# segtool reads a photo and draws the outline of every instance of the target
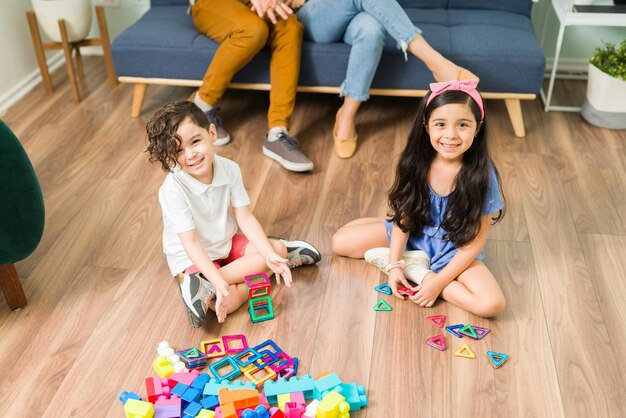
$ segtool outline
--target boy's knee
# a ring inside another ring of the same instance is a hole
[[[304,29],[302,24],[297,18],[295,14],[293,14],[288,16],[288,19],[281,21],[280,24],[275,26],[275,30],[279,31],[281,37],[288,39],[293,42],[301,42],[303,37]]]
[[[266,23],[260,19],[250,19],[237,31],[238,35],[237,37],[251,49],[258,52],[266,45],[269,37],[269,29]]]

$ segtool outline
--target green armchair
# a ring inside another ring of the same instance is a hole
[[[43,198],[39,183],[31,163],[26,153],[18,139],[4,122],[0,120],[0,284],[8,305],[13,310],[21,308],[27,304],[25,296],[15,268],[14,263],[24,259],[32,253],[40,242],[44,227],[45,215]]]

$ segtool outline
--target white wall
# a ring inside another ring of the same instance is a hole
[[[27,93],[41,80],[26,19],[25,12],[31,8],[29,0],[0,0],[0,55],[5,63],[0,69],[0,115]],[[567,29],[559,69],[578,71],[585,69],[587,61],[595,47],[600,46],[602,40],[618,43],[626,37],[626,28],[574,27]],[[149,7],[149,0],[106,0],[110,3],[118,1],[120,6],[106,8],[107,21],[110,37],[114,38],[143,14]],[[550,0],[542,0],[533,6],[533,22],[537,35],[540,32],[544,14],[548,12],[548,28],[544,45],[544,50],[549,65],[553,56],[558,28],[558,23],[550,4]],[[46,52],[51,71],[65,64],[61,51]],[[91,36],[98,34],[94,17]],[[103,0],[91,0],[94,4],[98,4]],[[93,47],[94,53],[98,53],[99,48]]]
[[[26,17],[26,11],[33,10],[29,0],[0,0],[0,55],[5,64],[0,66],[0,116],[42,80],[34,51]],[[119,0],[120,6],[105,8],[109,36],[113,39],[143,14],[149,7],[149,0]],[[65,64],[63,51],[46,51],[46,56],[50,72]],[[94,12],[90,36],[98,36],[97,25]],[[94,53],[101,53],[101,47],[90,47]],[[91,0],[95,4],[100,4],[100,0]],[[91,51],[84,51],[85,56]]]

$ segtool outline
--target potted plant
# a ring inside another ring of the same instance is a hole
[[[92,5],[91,0],[31,0],[36,17],[44,32],[53,42],[61,43],[61,38],[58,21],[60,19],[64,19],[68,34],[69,42],[73,42],[82,40],[86,38],[91,28],[92,10]]]
[[[586,99],[581,111],[583,118],[592,124],[600,127],[614,129],[626,129],[626,38],[617,46],[612,43],[604,43],[603,47],[595,49],[594,54],[590,61],[589,68]]]

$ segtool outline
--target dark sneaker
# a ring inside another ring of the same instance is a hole
[[[215,107],[205,113],[210,123],[215,124],[217,132],[217,137],[215,141],[214,140],[214,145],[222,146],[228,144],[230,141],[230,136],[225,130],[222,125],[222,121],[218,114],[219,107]]]
[[[281,238],[275,238],[284,244],[287,250],[287,258],[289,261],[289,267],[294,268],[303,265],[311,265],[321,261],[321,253],[313,245],[305,241],[301,240],[288,241]]]
[[[271,142],[266,138],[263,147],[263,154],[275,160],[288,170],[298,172],[310,171],[313,170],[313,162],[306,157],[299,148],[299,143],[297,139],[283,132],[278,134],[278,140]]]
[[[208,307],[208,302],[215,298],[215,290],[209,281],[204,278],[201,273],[182,274],[175,275],[179,283],[179,287],[181,295],[187,311],[189,323],[195,328],[202,326],[206,318],[206,314]]]

